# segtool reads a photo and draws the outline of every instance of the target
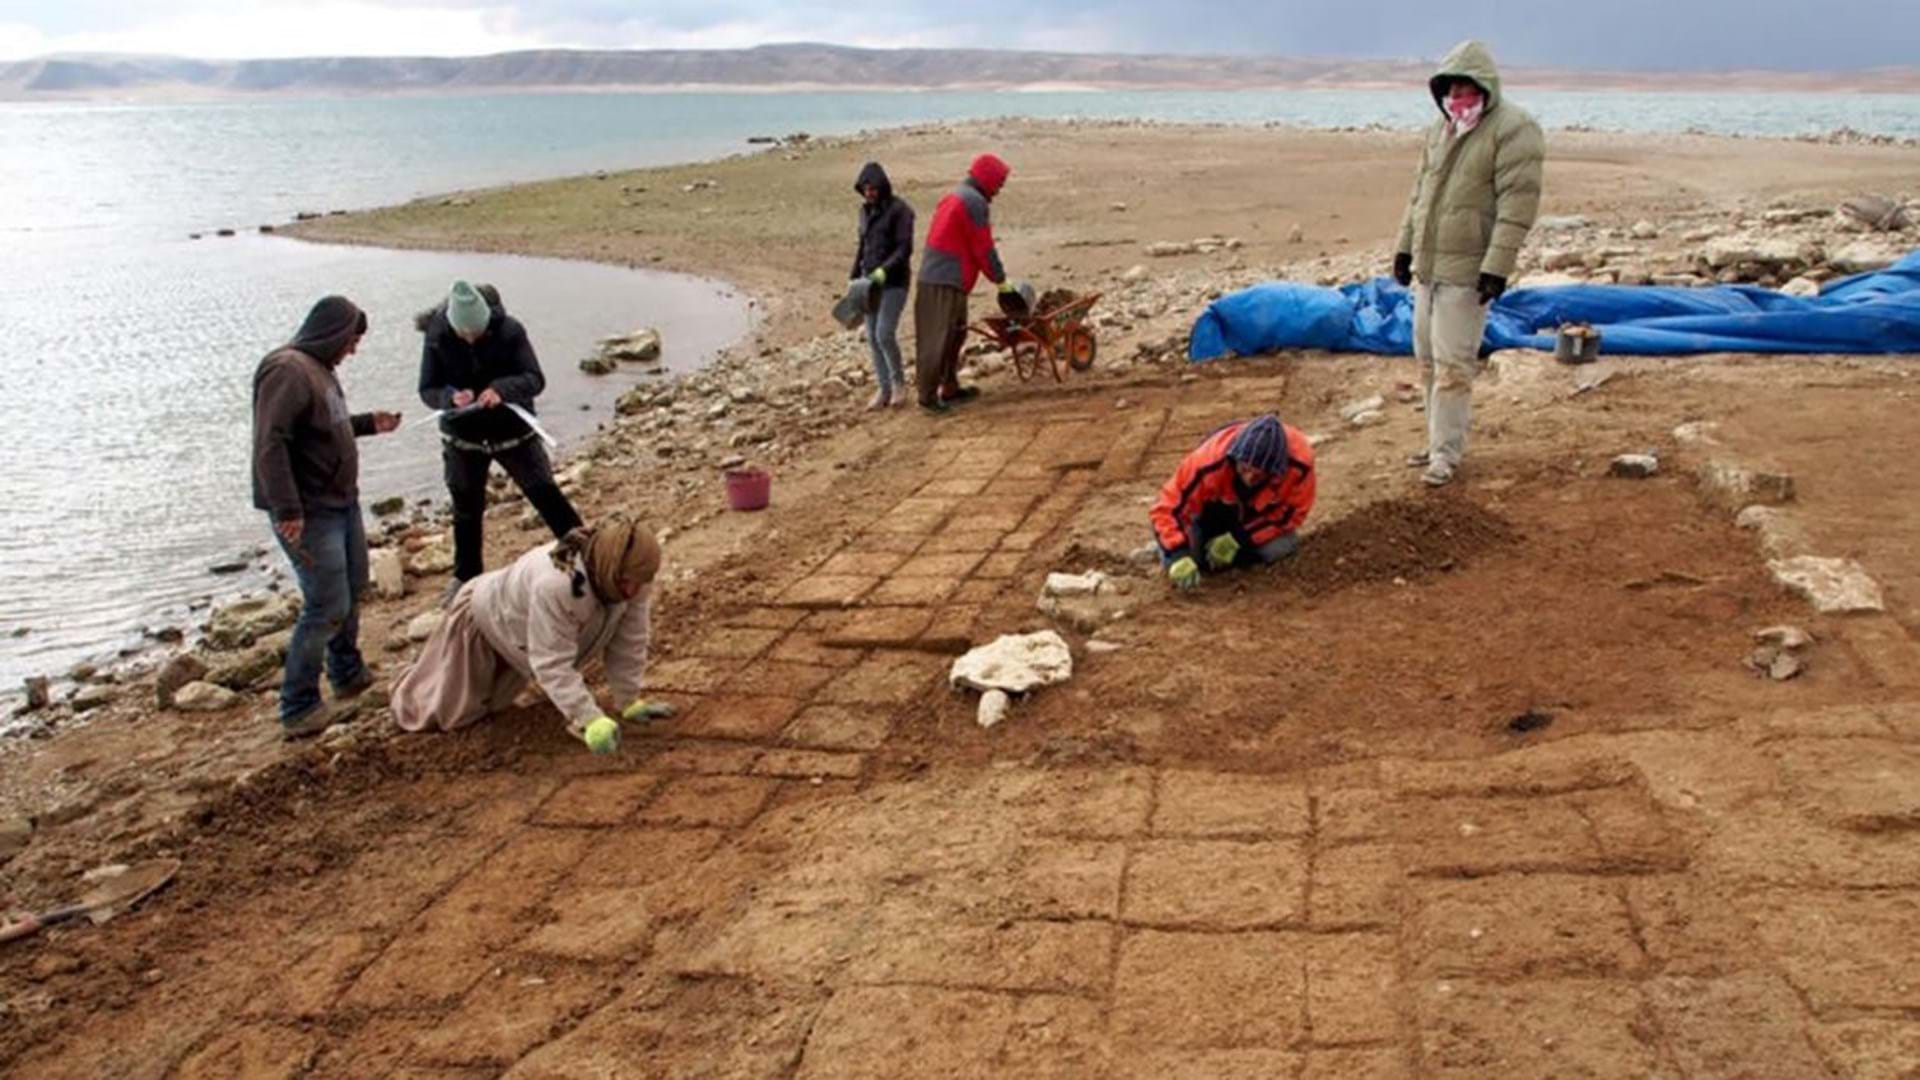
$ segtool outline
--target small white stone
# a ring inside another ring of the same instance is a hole
[[[991,729],[1004,720],[1010,708],[1011,699],[1005,691],[996,689],[987,691],[981,696],[976,717],[978,725],[984,729]]]

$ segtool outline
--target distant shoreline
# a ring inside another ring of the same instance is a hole
[[[246,90],[168,85],[78,92],[27,91],[0,86],[0,105],[101,105],[230,104],[238,102],[344,99],[417,99],[536,95],[638,95],[729,94],[763,96],[798,93],[939,94],[948,93],[1060,94],[1157,93],[1328,93],[1405,91],[1406,83],[1384,80],[1358,80],[1338,83],[1204,84],[1164,84],[1065,82],[1006,84],[907,85],[806,83],[756,84],[683,83],[675,84],[514,85],[362,89],[310,86],[271,90]],[[1510,76],[1508,84],[1526,90],[1568,93],[1705,95],[1729,93],[1780,95],[1812,94],[1878,97],[1920,96],[1920,74],[1908,85],[1863,84],[1836,77],[1825,79],[1808,78],[1792,85],[1758,85],[1735,81],[1708,84],[1687,80],[1585,83],[1555,80],[1528,82]]]

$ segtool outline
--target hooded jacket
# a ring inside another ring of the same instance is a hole
[[[1235,537],[1247,554],[1299,528],[1313,508],[1317,485],[1314,450],[1303,432],[1283,423],[1285,450],[1265,446],[1259,465],[1284,462],[1262,487],[1250,490],[1241,486],[1234,466],[1236,440],[1252,422],[1235,422],[1216,431],[1185,457],[1163,488],[1149,514],[1160,549],[1165,556],[1199,555],[1201,546],[1217,532],[1202,536],[1201,520],[1232,522],[1225,530]]]
[[[982,273],[995,283],[1005,282],[1006,275],[994,242],[990,220],[990,204],[1011,173],[1006,163],[992,154],[982,154],[972,164],[967,177],[955,191],[943,197],[936,208],[929,229],[921,269],[922,283],[956,287],[970,293]]]
[[[523,324],[505,312],[496,292],[482,288],[493,310],[485,334],[471,346],[450,325],[444,303],[416,317],[415,325],[424,335],[418,394],[425,405],[436,410],[453,410],[453,393],[465,389],[476,394],[490,386],[506,401],[535,413],[535,399],[544,389],[544,376]],[[441,417],[441,433],[471,442],[500,443],[529,435],[527,424],[506,408],[475,409],[454,417]]]
[[[256,508],[268,511],[277,522],[304,518],[310,509],[345,509],[358,505],[357,437],[374,434],[372,413],[350,414],[334,370],[351,344],[366,331],[366,315],[344,297],[330,296],[315,304],[291,342],[262,358],[253,378],[252,498]]]
[[[1539,126],[1526,112],[1504,100],[1500,77],[1488,48],[1475,40],[1456,45],[1430,81],[1430,90],[1442,114],[1427,134],[1413,190],[1401,226],[1395,252],[1412,255],[1414,275],[1430,284],[1474,286],[1482,272],[1505,279],[1512,276],[1520,249],[1537,216],[1541,194],[1545,141]],[[1487,95],[1482,118],[1473,130],[1454,137],[1445,107],[1446,89],[1455,79],[1473,80]]]
[[[864,166],[854,184],[855,192],[862,192],[867,185],[878,187],[880,195],[875,202],[862,204],[859,217],[857,248],[850,279],[864,278],[878,268],[886,271],[884,289],[904,289],[908,287],[915,226],[915,214],[911,206],[894,194],[889,176],[878,162],[869,162]]]

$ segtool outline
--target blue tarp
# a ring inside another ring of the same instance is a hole
[[[1604,353],[1669,355],[1706,352],[1805,353],[1920,353],[1920,254],[1917,250],[1889,269],[1836,281],[1817,298],[1799,298],[1757,287],[1666,288],[1577,285],[1512,289],[1494,304],[1484,338],[1487,348],[1552,349],[1555,330],[1565,323],[1588,323],[1602,329]],[[1195,361],[1297,348],[1407,355],[1412,353],[1412,295],[1388,278],[1333,289],[1285,282],[1268,283],[1226,296],[1210,305],[1193,327],[1189,355]]]

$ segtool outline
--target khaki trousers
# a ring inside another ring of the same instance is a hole
[[[1422,367],[1428,429],[1427,450],[1433,462],[1457,468],[1465,455],[1472,413],[1472,385],[1483,364],[1479,357],[1489,306],[1481,304],[1476,287],[1420,283],[1415,285],[1414,352]]]

